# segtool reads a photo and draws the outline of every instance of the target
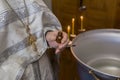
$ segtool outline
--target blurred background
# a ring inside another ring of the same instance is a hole
[[[119,29],[120,27],[120,0],[44,0],[45,2],[52,11],[56,16],[58,18],[62,25],[63,30],[69,34],[73,34],[77,36],[77,35],[81,33],[81,31],[86,31],[96,29],[114,28]],[[75,58],[73,56],[70,50],[71,49],[65,49],[60,56],[60,61],[59,65],[60,67],[59,76],[59,80],[79,80],[79,78],[77,70],[77,62]]]

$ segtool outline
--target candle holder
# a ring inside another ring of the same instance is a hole
[[[79,33],[82,33],[86,31],[86,29],[81,29],[80,28]]]
[[[77,36],[75,34],[70,34],[70,39],[71,41]]]

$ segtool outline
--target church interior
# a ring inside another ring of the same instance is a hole
[[[120,11],[120,0],[71,0],[44,0],[48,6],[52,11],[58,19],[60,22],[62,26],[64,32],[65,31],[67,33],[71,41],[78,35],[90,30],[103,29],[119,29],[120,27],[120,15],[119,17]],[[80,78],[77,67],[77,62],[78,62],[73,55],[70,48],[66,48],[63,52],[62,51],[59,57],[59,61],[57,62],[56,62],[53,60],[53,65],[57,66],[54,63],[58,63],[59,69],[58,74],[59,80],[80,80]],[[48,50],[52,53],[55,53],[52,50]]]

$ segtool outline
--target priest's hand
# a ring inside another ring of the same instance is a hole
[[[60,34],[59,36],[59,32],[61,31],[50,31],[46,33],[46,39],[50,48],[55,48],[56,49],[55,53],[59,53],[68,45],[69,41],[68,36],[65,32],[61,32],[62,34],[63,35]],[[60,36],[61,39],[59,39]],[[57,39],[58,39],[58,40],[57,41]]]

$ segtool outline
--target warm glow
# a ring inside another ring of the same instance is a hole
[[[80,16],[81,20],[83,20],[83,16]]]
[[[73,17],[72,19],[72,23],[74,23],[75,19]]]
[[[70,38],[70,26],[69,24],[67,28],[68,38]]]
[[[83,28],[83,16],[80,16],[81,24],[81,31]]]

